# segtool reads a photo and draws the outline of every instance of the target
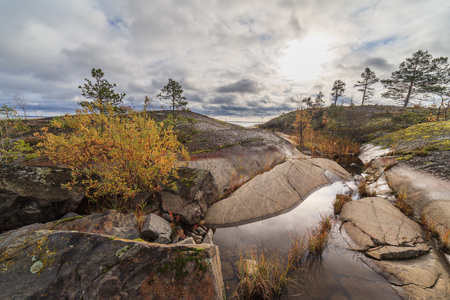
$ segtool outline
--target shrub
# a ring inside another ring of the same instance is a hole
[[[76,184],[81,184],[85,189],[90,200],[95,201],[99,199],[115,199],[114,205],[118,208],[127,200],[143,190],[153,192],[160,190],[161,186],[169,184],[169,176],[176,176],[177,162],[179,158],[187,160],[188,156],[186,151],[176,138],[171,127],[164,127],[161,123],[157,123],[146,115],[131,110],[125,115],[114,114],[114,107],[109,106],[107,115],[94,110],[92,106],[87,106],[72,116],[67,115],[59,121],[53,123],[54,127],[63,126],[71,128],[71,132],[55,135],[44,130],[43,137],[45,141],[39,145],[41,148],[40,153],[56,163],[64,165],[72,170],[73,181],[65,186],[69,188]],[[119,203],[118,198],[124,200]]]

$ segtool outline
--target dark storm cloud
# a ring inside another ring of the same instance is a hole
[[[370,58],[365,61],[364,64],[365,65],[368,67],[380,70],[389,71],[394,71],[396,68],[396,66],[392,64],[388,63],[388,61],[384,58],[378,57],[374,57],[376,58]]]
[[[209,101],[212,104],[235,104],[236,102],[236,96],[234,95],[220,95],[213,98]]]
[[[231,84],[222,86],[216,89],[217,92],[222,93],[242,93],[240,94],[248,93],[253,94],[257,93],[261,91],[257,81],[255,81],[247,79],[243,79]]]

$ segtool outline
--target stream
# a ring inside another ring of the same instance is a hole
[[[222,263],[222,271],[226,288],[227,297],[231,297],[237,286],[237,263],[241,253],[251,250],[260,250],[277,251],[280,256],[285,257],[290,246],[290,237],[296,234],[302,234],[319,223],[321,215],[332,213],[332,203],[337,193],[343,193],[357,187],[353,182],[337,182],[329,186],[324,187],[311,194],[308,198],[289,211],[282,214],[259,221],[237,226],[216,228],[214,243],[219,246]],[[304,271],[301,277],[295,277],[294,282],[288,288],[285,294],[285,299],[400,299],[391,286],[384,278],[365,265],[360,258],[362,254],[348,250],[348,246],[339,228],[339,222],[334,227],[330,240],[321,260],[317,261],[312,268]]]

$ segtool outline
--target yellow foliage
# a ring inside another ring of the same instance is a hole
[[[146,114],[131,110],[125,115],[115,114],[113,108],[109,106],[107,114],[97,113],[90,107],[86,107],[82,110],[78,110],[75,116],[67,115],[53,125],[57,127],[69,128],[70,132],[57,135],[44,131],[45,142],[40,144],[41,148],[40,153],[56,163],[65,165],[72,170],[73,181],[66,186],[70,187],[75,184],[80,184],[86,188],[88,197],[93,201],[105,197],[111,197],[117,200],[118,196],[125,200],[135,196],[138,192],[143,190],[152,192],[160,189],[161,185],[169,184],[169,176],[176,176],[177,164],[178,159],[189,160],[187,152],[177,139],[171,127],[164,127],[162,123],[157,123]]]

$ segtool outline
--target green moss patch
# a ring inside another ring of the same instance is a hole
[[[372,142],[375,144],[390,147],[394,149],[396,153],[404,155],[404,160],[418,155],[423,156],[427,155],[430,151],[441,150],[450,150],[450,121],[441,121],[439,122],[435,122],[423,123],[411,126],[405,129],[384,135],[385,136],[377,138]]]

